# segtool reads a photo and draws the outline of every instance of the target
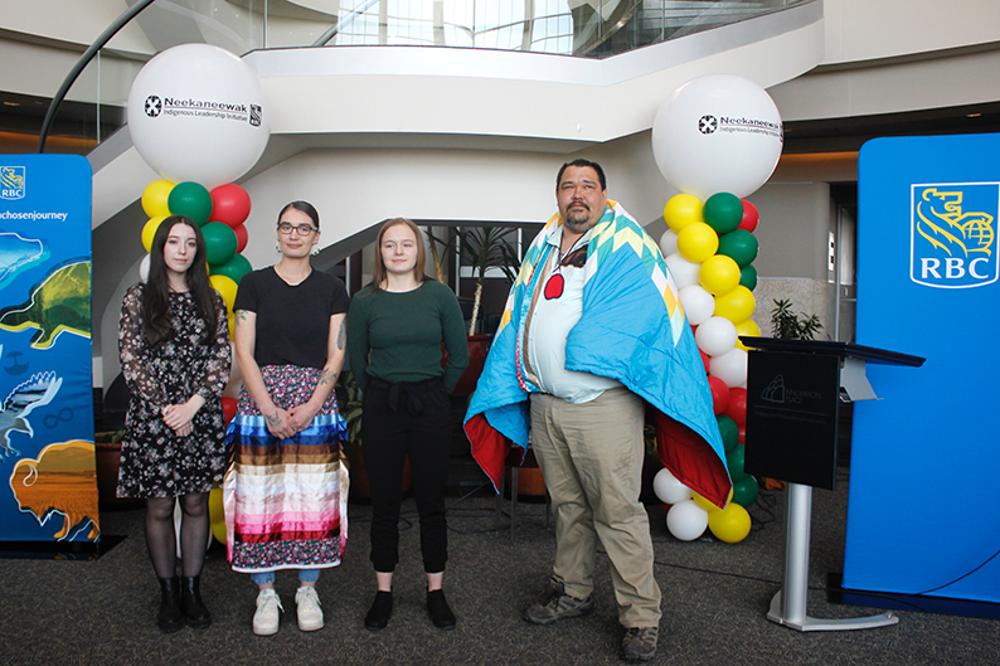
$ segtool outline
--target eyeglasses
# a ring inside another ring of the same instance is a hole
[[[306,223],[294,225],[288,222],[280,222],[277,227],[280,233],[288,236],[294,229],[301,236],[305,236],[317,231],[317,228]]]

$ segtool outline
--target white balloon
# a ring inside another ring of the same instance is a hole
[[[141,283],[146,283],[148,280],[150,268],[150,264],[151,260],[150,255],[147,253],[140,262],[139,267],[139,275]]]
[[[693,284],[680,289],[679,296],[683,309],[690,323],[696,326],[699,326],[708,320],[713,314],[715,305],[714,300],[711,294],[698,284]]]
[[[692,194],[703,200],[718,192],[728,192],[742,198],[757,190],[773,173],[781,153],[783,142],[782,122],[776,106],[765,90],[752,81],[734,75],[708,75],[691,80],[676,89],[658,111],[652,127],[652,146],[656,162],[665,179],[680,191]]]
[[[683,541],[691,541],[700,537],[705,531],[708,525],[708,513],[703,509],[695,504],[693,500],[686,500],[672,506],[667,514],[666,520],[668,531],[676,538]]]
[[[677,252],[678,252],[678,236],[676,232],[668,228],[660,238],[659,242],[659,246],[664,257],[666,257]]]
[[[654,493],[659,500],[667,504],[675,504],[691,499],[691,490],[684,485],[667,469],[663,468],[657,472],[653,480],[653,487]]]
[[[224,49],[206,44],[186,44],[171,48],[155,56],[141,69],[132,85],[127,102],[128,129],[135,147],[144,160],[163,177],[175,181],[195,181],[210,189],[218,185],[235,181],[253,167],[263,152],[269,137],[270,107],[266,102],[255,71],[239,58]]]
[[[714,357],[723,355],[734,349],[738,338],[735,325],[727,319],[717,316],[712,316],[699,325],[695,337],[698,347],[708,355]]]
[[[700,269],[700,264],[691,262],[684,258],[678,251],[666,257],[666,263],[669,271],[675,283],[679,289],[692,285],[698,284]]]
[[[710,374],[719,378],[730,388],[746,387],[747,365],[747,354],[743,349],[735,348],[719,356],[712,357],[710,361]]]

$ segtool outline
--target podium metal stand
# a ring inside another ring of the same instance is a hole
[[[814,618],[807,614],[808,577],[813,486],[833,490],[835,483],[840,402],[878,398],[865,375],[866,362],[919,367],[926,359],[896,352],[840,342],[788,340],[746,336],[739,339],[749,348],[745,470],[750,473],[784,480],[787,484],[786,542],[783,587],[772,598],[767,615],[768,620],[801,631],[833,631],[872,628],[896,624],[900,619],[892,611],[863,617],[828,619]]]

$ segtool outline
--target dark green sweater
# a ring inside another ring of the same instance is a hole
[[[433,280],[426,280],[415,290],[402,293],[388,292],[369,286],[356,293],[352,299],[347,320],[348,355],[350,367],[362,389],[366,388],[369,376],[389,382],[416,382],[442,376],[449,391],[455,386],[468,364],[468,346],[462,313],[454,293],[447,287]],[[440,344],[443,339],[448,353],[447,366],[442,368],[442,354]]]

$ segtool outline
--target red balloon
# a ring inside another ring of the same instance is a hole
[[[239,254],[244,250],[248,242],[248,234],[244,224],[239,224],[233,228],[237,238],[237,242],[236,253]]]
[[[712,396],[714,412],[717,415],[721,414],[726,411],[730,397],[730,390],[724,381],[714,376],[709,376],[708,379]]]
[[[710,370],[710,356],[700,349],[699,350],[700,355],[705,368],[707,374]]]
[[[738,426],[738,442],[745,445],[745,438],[746,434],[744,426]]]
[[[747,392],[745,388],[731,388],[729,396],[729,402],[725,414],[731,417],[740,428],[744,428],[746,423]]]
[[[222,397],[221,399],[224,422],[228,425],[235,415],[237,410],[237,400],[231,397]]]
[[[247,218],[251,209],[251,201],[248,193],[240,186],[234,183],[219,185],[211,191],[212,206],[211,220],[222,222],[231,227],[235,227],[242,224]]]
[[[748,200],[744,199],[742,200],[743,210],[743,215],[738,228],[753,232],[757,227],[759,219],[759,213],[755,205]]]

